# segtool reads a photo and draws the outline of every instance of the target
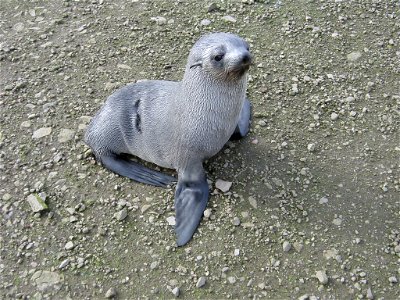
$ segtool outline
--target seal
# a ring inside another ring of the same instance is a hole
[[[225,143],[231,138],[239,138],[245,136],[249,130],[250,122],[251,106],[246,97],[247,76],[252,60],[248,43],[236,35],[228,33],[212,33],[202,37],[195,43],[190,52],[182,82],[151,80],[129,84],[119,89],[111,95],[89,124],[85,136],[85,141],[92,150],[96,158],[103,166],[116,173],[142,183],[165,187],[176,182],[176,178],[146,167],[139,163],[132,161],[128,155],[132,155],[165,168],[175,169],[179,175],[175,195],[175,201],[177,246],[181,246],[190,241],[201,219],[209,198],[209,189],[203,165],[203,161],[213,156],[222,149]]]

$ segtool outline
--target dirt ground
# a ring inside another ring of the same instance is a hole
[[[211,1],[82,0],[38,1],[0,0],[0,11],[0,293],[0,299],[151,299],[164,298],[201,299],[288,299],[400,299],[400,260],[400,151],[399,120],[400,92],[400,1],[394,0]],[[97,164],[82,140],[86,125],[107,97],[120,86],[141,79],[181,80],[189,49],[202,34],[215,31],[234,32],[250,43],[255,62],[250,71],[248,95],[253,105],[252,130],[246,138],[229,144],[205,165],[212,187],[207,213],[192,241],[184,247],[176,248],[174,230],[166,218],[174,216],[173,203],[174,189],[161,189],[139,184],[113,174]],[[214,187],[217,178],[232,182],[230,190],[224,194]],[[29,201],[41,204],[35,213]]]

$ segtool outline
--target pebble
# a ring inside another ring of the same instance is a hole
[[[260,120],[260,122],[259,120],[257,124],[262,127],[268,126],[267,125],[266,121],[262,120]]]
[[[203,19],[200,23],[201,26],[207,26],[211,24],[211,21],[207,19]]]
[[[240,254],[240,249],[235,249],[234,252],[234,256],[239,256]]]
[[[391,276],[390,278],[389,276],[389,282],[393,284],[394,284],[398,282],[398,280],[395,276]]]
[[[367,292],[367,298],[373,300],[374,298],[374,296],[370,287],[369,289],[368,287]]]
[[[225,15],[227,16],[223,16],[222,19],[224,21],[234,23],[236,22],[236,19],[233,17],[229,15]]]
[[[37,213],[47,209],[49,208],[45,202],[45,198],[40,197],[40,195],[36,194],[30,194],[27,198],[27,200],[33,212]]]
[[[125,219],[127,217],[128,213],[127,209],[125,208],[122,209],[114,214],[115,219],[117,219],[117,221],[121,221]]]
[[[28,119],[27,121],[23,121],[20,126],[22,128],[27,128],[31,127],[31,123]]]
[[[65,249],[68,250],[72,250],[75,246],[72,241],[68,241],[65,245]]]
[[[294,248],[297,252],[301,252],[301,251],[303,248],[304,247],[302,243],[298,242],[294,242],[293,246]]]
[[[307,146],[308,151],[313,152],[314,152],[316,148],[316,144],[314,143],[309,143]]]
[[[207,217],[207,219],[211,217],[212,213],[212,210],[209,208],[205,210],[203,214],[206,219]]]
[[[176,288],[172,289],[172,293],[175,297],[179,297],[180,291],[179,287],[174,287]]]
[[[38,271],[37,271],[32,275],[31,280],[36,286],[39,291],[47,291],[51,289],[57,289],[60,287],[58,286],[63,280],[63,276],[55,272],[44,270],[40,270]]]
[[[332,121],[333,120],[334,121],[338,119],[339,115],[337,113],[333,112],[332,112],[330,117]]]
[[[70,262],[70,259],[66,258],[68,259],[63,260],[60,264],[58,268],[61,269],[65,268]]]
[[[335,218],[332,223],[335,225],[340,226],[341,225],[343,220],[340,218]]]
[[[105,298],[110,299],[110,298],[114,298],[117,294],[117,292],[115,288],[110,288],[105,294]]]
[[[236,283],[236,278],[232,276],[228,277],[228,281],[231,285],[232,284]]]
[[[155,22],[158,25],[165,25],[167,22],[166,18],[161,16],[156,16],[158,17],[152,17],[151,20]]]
[[[324,285],[328,283],[328,277],[326,273],[327,272],[323,270],[321,271],[317,271],[316,274],[316,278],[318,279],[320,283]]]
[[[221,179],[217,179],[215,184],[216,188],[225,193],[229,191],[232,185],[232,182],[226,181]]]
[[[347,55],[347,60],[351,62],[353,62],[357,60],[362,56],[361,52],[357,51],[356,52],[352,52]]]
[[[176,221],[175,216],[170,216],[169,218],[168,216],[166,220],[167,222],[170,226],[174,226],[176,225]]]
[[[328,201],[328,198],[324,196],[325,197],[320,198],[319,203],[320,204],[324,204],[328,203],[329,199]]]
[[[292,246],[291,243],[287,242],[289,241],[284,241],[282,247],[283,247],[283,251],[285,252],[289,252]]]
[[[232,221],[232,224],[235,226],[239,226],[241,222],[239,218],[238,217],[234,217]]]
[[[203,276],[199,278],[196,284],[196,287],[199,288],[203,287],[205,285],[206,281],[206,277],[203,277]]]
[[[141,207],[141,212],[144,213],[152,206],[150,205],[146,204]]]
[[[257,209],[257,202],[255,198],[251,196],[248,198],[248,199],[251,206],[255,209]]]
[[[69,129],[61,129],[61,130],[58,136],[58,140],[60,143],[64,143],[69,141],[73,139],[75,135],[75,132],[73,130]]]
[[[153,270],[157,268],[158,266],[158,262],[156,261],[154,262],[152,262],[150,266],[150,269]]]
[[[11,194],[7,193],[3,195],[2,198],[4,201],[8,201],[12,198]]]
[[[32,136],[33,139],[37,139],[50,135],[52,131],[52,128],[50,127],[43,127],[35,131],[34,132]]]

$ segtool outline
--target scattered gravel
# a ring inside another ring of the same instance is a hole
[[[339,296],[345,299],[400,299],[398,256],[400,252],[399,209],[399,92],[399,4],[397,0],[377,1],[308,1],[306,6],[296,1],[174,1],[67,1],[10,1],[0,1],[0,212],[0,299],[99,299],[107,297],[122,299],[160,299],[174,297],[185,299],[327,299]],[[100,106],[112,92],[128,83],[147,79],[180,80],[184,72],[188,51],[201,34],[215,31],[237,32],[248,41],[254,60],[250,70],[247,96],[252,103],[252,122],[249,136],[238,141],[230,141],[220,153],[203,164],[211,187],[207,208],[192,241],[184,247],[176,247],[174,201],[175,186],[165,189],[139,184],[110,172],[95,161],[93,154],[83,142],[85,129]],[[203,276],[206,280],[204,288],[196,288],[197,281]],[[229,179],[222,188],[218,179]]]

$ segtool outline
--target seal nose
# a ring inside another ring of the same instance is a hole
[[[252,59],[251,56],[249,52],[247,52],[243,54],[242,57],[242,64],[246,65],[250,64]]]

